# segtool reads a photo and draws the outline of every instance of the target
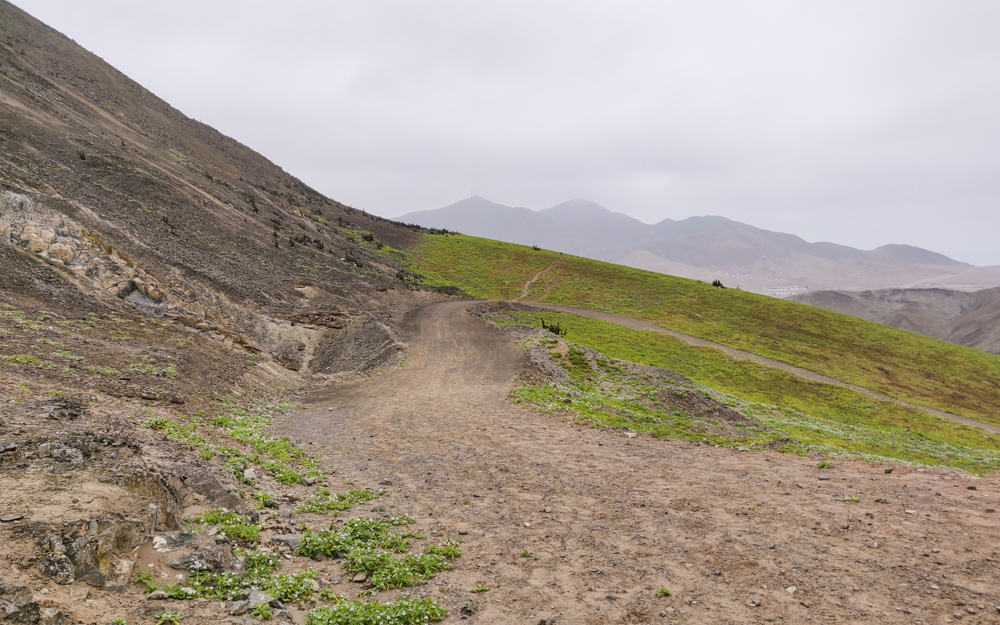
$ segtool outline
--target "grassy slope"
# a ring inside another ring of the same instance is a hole
[[[984,437],[981,430],[936,418],[920,410],[904,407],[889,401],[878,401],[851,389],[808,381],[782,371],[747,361],[733,359],[716,348],[691,346],[673,337],[650,331],[638,331],[576,315],[547,312],[543,313],[507,313],[519,322],[539,328],[541,318],[572,329],[567,340],[620,360],[670,369],[698,383],[722,392],[744,402],[764,405],[750,408],[760,421],[780,434],[764,437],[758,432],[755,439],[737,440],[736,444],[761,443],[767,438],[786,436],[809,445],[867,455],[887,457],[924,464],[950,466],[978,474],[993,473],[1000,465],[1000,437]],[[573,376],[576,384],[584,394],[592,393],[587,377]],[[664,435],[698,441],[703,437],[692,429],[693,438],[675,430]],[[614,424],[659,433],[640,422]],[[532,401],[536,404],[563,405],[560,396],[554,400]],[[579,413],[584,403],[573,399],[573,409]],[[606,415],[587,414],[592,418],[608,421]],[[558,395],[558,389],[538,391]]]
[[[1000,357],[840,314],[770,297],[729,289],[719,289],[699,282],[523,246],[459,235],[427,235],[412,252],[412,266],[429,284],[458,286],[476,298],[512,299],[519,296],[526,282],[546,268],[550,269],[533,284],[526,299],[603,309],[657,323],[667,328],[714,341],[802,367],[913,402],[1000,425]]]

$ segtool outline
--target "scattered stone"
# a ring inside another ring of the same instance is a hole
[[[11,522],[19,520],[24,518],[26,516],[23,514],[15,513],[13,514],[9,514],[0,516],[0,522]]]
[[[282,607],[284,606],[271,595],[257,589],[252,589],[248,595],[247,604],[251,609],[263,604],[266,604],[272,607]]]
[[[745,452],[750,451],[750,448],[743,446],[739,446],[736,448],[738,452]]]
[[[65,614],[56,608],[41,608],[38,624],[41,625],[61,625],[66,619]]]
[[[954,612],[953,617],[958,620],[962,619],[964,615],[963,614],[963,613],[959,611],[955,611],[957,612]]]
[[[550,513],[552,512],[552,508],[550,507],[546,507],[544,510],[545,513]]]
[[[606,597],[606,599],[610,601],[615,601],[618,599],[617,596],[608,594]]]
[[[246,468],[243,473],[243,479],[257,479],[257,472],[252,468]]]
[[[907,514],[915,514],[918,512],[915,510],[906,509],[905,512]]]
[[[392,485],[392,481],[388,478],[385,478],[379,482],[380,485],[384,485],[388,486]]]
[[[300,478],[300,483],[304,486],[311,486],[315,485],[317,481],[317,477],[308,476],[310,477],[304,477]]]
[[[0,453],[12,451],[16,451],[18,448],[16,443],[7,441],[0,441]]]
[[[818,475],[817,478],[818,480],[823,481],[829,481],[830,479],[830,477],[826,475]]]
[[[169,599],[168,593],[162,590],[156,590],[146,595],[146,600],[152,601],[161,600],[165,600]]]
[[[244,614],[248,612],[249,608],[249,602],[244,600],[245,601],[236,601],[230,604],[228,611],[230,615],[239,616]]]
[[[893,472],[893,468],[889,467],[891,468],[885,468],[884,473],[887,475],[892,473]]]
[[[364,582],[367,578],[367,573],[363,572],[357,572],[352,578],[351,582]]]
[[[809,601],[805,600],[804,600],[800,602],[800,605],[807,608],[811,606],[810,605]]]
[[[279,534],[281,535],[275,535],[271,537],[270,542],[275,544],[287,546],[293,551],[297,551],[302,541],[302,537],[298,535]]]
[[[637,434],[634,432],[626,432],[625,435],[625,437],[630,439],[635,438]]]
[[[748,607],[758,607],[761,605],[760,601],[756,600],[752,600],[748,603]]]
[[[991,508],[986,508],[985,511],[987,513],[994,513],[995,511],[995,509]]]
[[[889,503],[887,499],[883,498],[878,498],[874,501],[877,503],[883,504],[887,504]]]
[[[973,615],[977,614],[977,613],[976,609],[971,606],[967,606],[966,608],[966,612],[971,615]]]
[[[273,616],[276,620],[282,620],[291,622],[293,620],[290,613],[287,610],[282,609],[274,611]]]
[[[41,443],[38,448],[38,456],[41,458],[46,458],[51,457],[52,453],[52,445],[49,443]]]
[[[791,586],[786,588],[786,592],[790,593],[788,594],[793,594],[796,592],[797,588],[795,586]]]

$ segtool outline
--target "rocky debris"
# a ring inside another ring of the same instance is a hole
[[[364,582],[367,578],[367,573],[363,572],[357,572],[351,579],[352,582],[359,582],[357,583]]]
[[[239,600],[231,603],[228,609],[228,613],[233,616],[239,616],[247,613],[250,608],[248,601],[244,600]]]
[[[50,534],[40,542],[46,553],[39,565],[39,571],[59,584],[70,584],[76,581],[82,581],[96,587],[121,588],[128,584],[133,562],[130,552],[143,542],[147,524],[136,520],[91,520],[86,528],[68,536],[63,534]]]
[[[203,497],[209,502],[216,507],[237,511],[242,509],[242,502],[238,494],[224,483],[216,476],[204,468],[193,466],[186,469],[181,480],[185,487]]]
[[[41,615],[39,604],[33,600],[32,590],[27,586],[12,584],[0,583],[0,622],[33,625],[39,622]]]
[[[49,536],[48,545],[49,552],[39,565],[39,571],[44,575],[60,585],[72,584],[75,580],[75,566],[68,556],[61,536]]]
[[[255,469],[251,468],[248,468],[243,471],[243,478],[245,479],[252,480],[258,478],[257,473]]]
[[[252,609],[260,605],[265,604],[273,608],[284,609],[284,605],[273,596],[258,589],[252,589],[250,592],[246,602],[249,608]]]
[[[57,608],[50,608],[42,608],[40,614],[39,625],[61,625],[67,620],[65,614]]]
[[[293,551],[297,550],[301,543],[302,537],[298,535],[284,534],[276,535],[271,537],[270,542],[276,544],[285,546],[289,548]]]
[[[154,535],[152,539],[153,549],[164,556],[162,562],[165,566],[177,570],[189,571],[206,570],[218,572],[227,571],[242,575],[245,568],[245,559],[234,555],[231,547],[228,543],[220,544],[215,537],[199,532],[187,532],[159,533]]]
[[[25,518],[25,515],[21,513],[11,513],[13,514],[8,514],[0,516],[0,522],[4,522],[4,523],[16,521]]]

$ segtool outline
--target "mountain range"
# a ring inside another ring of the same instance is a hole
[[[475,236],[529,245],[663,273],[706,281],[721,280],[725,285],[782,297],[815,290],[863,290],[885,288],[939,287],[967,291],[1000,286],[1000,267],[977,267],[922,248],[898,244],[885,245],[868,251],[828,242],[808,242],[795,235],[769,231],[719,216],[690,217],[682,220],[666,219],[651,225],[583,199],[575,199],[541,211],[502,205],[480,197],[471,197],[442,208],[404,214],[399,220],[433,228],[444,228]]]

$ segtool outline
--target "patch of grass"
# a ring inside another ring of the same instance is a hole
[[[273,618],[273,614],[268,604],[261,603],[256,606],[251,611],[249,615],[261,621],[268,621]]]
[[[254,498],[258,503],[258,509],[273,508],[278,508],[278,503],[271,495],[262,491],[260,491],[254,494]]]
[[[336,515],[352,506],[379,498],[383,495],[366,489],[354,488],[345,493],[333,493],[326,487],[317,487],[317,496],[309,499],[296,507],[295,512],[300,513],[309,512],[323,514],[332,511]]]
[[[801,444],[813,450],[876,458],[891,458],[920,464],[949,466],[976,474],[988,474],[1000,467],[1000,442],[978,429],[941,419],[916,409],[873,398],[852,389],[808,381],[791,374],[750,361],[733,359],[716,348],[691,346],[675,338],[656,332],[633,330],[609,323],[562,313],[574,328],[574,342],[614,359],[666,368],[719,392],[715,399],[736,407],[760,426],[745,428],[746,436],[714,436],[707,420],[681,412],[660,410],[646,395],[654,388],[621,374],[621,368],[602,367],[587,376],[581,366],[557,360],[573,378],[573,388],[527,384],[515,389],[513,400],[547,411],[572,411],[596,424],[651,432],[658,436],[697,440],[706,439],[720,445],[762,445],[786,438],[782,451],[802,454]],[[508,312],[507,319],[494,319],[499,323],[520,323],[534,327],[541,313]],[[546,311],[546,318],[558,316]],[[571,406],[562,403],[571,398]]]
[[[534,556],[531,552],[526,549],[524,549],[519,553],[520,557],[525,558],[533,558]]]
[[[484,585],[480,585],[469,591],[472,593],[481,593],[486,592],[490,590],[490,588]]]
[[[453,560],[464,555],[460,548],[461,541],[449,539],[444,539],[440,546],[431,545],[424,548],[424,553],[442,556],[449,560]]]
[[[352,572],[363,572],[369,575],[374,589],[381,590],[411,586],[419,581],[434,577],[438,572],[452,568],[446,556],[430,553],[422,555],[404,553],[408,548],[412,539],[423,537],[413,532],[391,532],[391,527],[411,524],[415,521],[409,517],[395,517],[384,520],[370,517],[349,520],[336,530],[306,531],[296,552],[299,556],[312,557],[322,554],[328,557],[345,557],[344,570]],[[393,553],[403,553],[402,557],[395,557]]]
[[[545,268],[550,268],[533,283],[526,299],[601,309],[649,321],[664,327],[802,367],[913,402],[1000,424],[1000,356],[967,348],[814,307],[734,289],[720,289],[691,280],[510,244],[460,235],[448,236],[426,235],[410,255],[411,270],[425,276],[425,284],[457,286],[473,297],[508,300],[519,296],[524,284]],[[579,332],[573,319],[573,332]]]
[[[121,373],[118,369],[108,366],[101,366],[89,365],[83,368],[86,370],[104,375],[115,376]]]
[[[656,593],[658,596],[667,597],[671,596],[671,591],[662,587],[661,587],[657,589]]]
[[[164,610],[156,614],[157,621],[155,625],[179,625],[182,618],[182,615],[176,612]]]
[[[28,364],[37,366],[41,366],[42,362],[38,357],[31,355],[0,355],[0,359],[19,364]]]
[[[219,525],[219,532],[230,538],[250,543],[258,541],[260,537],[260,532],[265,526],[261,523],[253,523],[240,514],[223,509],[218,509],[193,518],[193,522],[206,526]]]
[[[421,598],[415,599],[405,598],[389,603],[350,601],[342,595],[335,604],[314,609],[306,613],[306,625],[421,625],[430,621],[441,621],[447,616],[448,610],[442,607],[436,600],[429,598]]]
[[[830,463],[828,461],[824,460],[817,464],[817,468],[822,469],[827,469],[831,467]]]
[[[859,497],[855,496],[844,497],[844,501],[850,503],[855,503],[860,501]]]

